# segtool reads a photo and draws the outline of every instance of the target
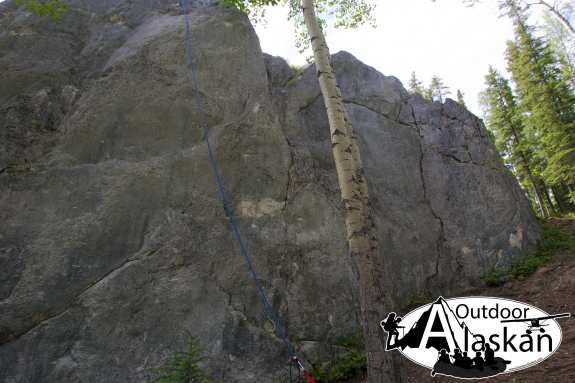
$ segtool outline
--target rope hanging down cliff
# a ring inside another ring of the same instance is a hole
[[[228,201],[226,197],[209,142],[207,130],[204,119],[197,86],[193,61],[189,23],[184,0],[179,0],[184,12],[184,17],[186,24],[187,41],[188,45],[189,58],[194,89],[202,127],[209,155],[223,201],[229,218],[243,254],[247,262],[253,277],[258,287],[270,314],[291,356],[290,367],[290,381],[291,379],[291,366],[294,365],[305,375],[309,382],[315,383],[294,353],[287,340],[268,300],[258,279],[246,250],[240,234],[234,220]]]

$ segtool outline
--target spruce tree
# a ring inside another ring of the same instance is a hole
[[[515,40],[508,43],[506,54],[509,70],[512,74],[524,119],[525,130],[529,139],[536,143],[536,154],[543,167],[542,176],[551,187],[560,210],[564,212],[574,209],[571,202],[575,197],[575,158],[575,97],[561,74],[561,66],[549,45],[542,39],[533,35],[534,28],[526,24],[526,14],[509,0],[508,14],[514,23]]]
[[[433,97],[432,89],[430,88],[423,88],[422,90],[422,94],[420,95],[424,96],[422,97],[428,100],[435,101]]]
[[[418,80],[416,76],[415,71],[413,71],[411,75],[410,79],[408,83],[408,92],[411,94],[417,93],[421,95],[423,95],[425,91],[424,87],[422,86],[422,82]]]
[[[457,93],[457,102],[462,106],[465,108],[467,108],[466,104],[465,103],[463,97],[464,95],[458,88]]]
[[[506,164],[514,173],[540,212],[542,216],[547,216],[549,212],[551,201],[544,198],[546,188],[539,174],[537,163],[533,159],[534,150],[529,140],[525,138],[523,120],[518,108],[517,102],[508,81],[496,70],[490,66],[488,75],[484,77],[487,88],[480,95],[480,102],[488,127],[494,134],[495,144]]]
[[[451,94],[448,87],[443,85],[443,80],[439,76],[435,75],[432,78],[430,85],[428,93],[430,94],[433,101],[438,101],[443,103],[446,95]]]
[[[174,350],[163,366],[153,369],[154,372],[162,374],[153,379],[151,383],[211,383],[208,379],[207,375],[197,364],[214,358],[202,355],[206,349],[204,348],[199,348],[196,344],[200,334],[196,335],[192,335],[188,329],[184,329],[190,339],[186,342],[188,346],[188,351]]]

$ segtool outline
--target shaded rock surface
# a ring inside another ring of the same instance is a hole
[[[215,359],[204,366],[214,382],[274,382],[287,379],[288,352],[273,325],[233,235],[208,158],[190,77],[184,21],[180,7],[167,1],[66,1],[71,9],[60,23],[34,17],[8,0],[0,5],[0,332],[0,380],[8,382],[149,381],[171,351],[184,346],[184,328],[203,333],[201,343]],[[314,67],[305,67],[293,86],[282,87],[293,72],[281,59],[262,55],[257,37],[247,19],[208,1],[190,1],[190,23],[198,85],[211,144],[232,209],[259,278],[292,346],[307,365],[328,360],[334,351],[330,346],[341,332],[350,332],[360,319],[357,294],[346,246],[344,221],[329,139],[329,129]],[[384,76],[343,51],[334,56],[334,67],[352,122],[357,129],[390,290],[399,308],[421,294],[460,294],[482,285],[482,276],[494,266],[503,266],[533,249],[539,234],[530,204],[499,157],[481,121],[454,102],[430,103],[417,95],[410,97],[396,78]]]

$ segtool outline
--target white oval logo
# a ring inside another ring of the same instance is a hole
[[[533,306],[520,302],[501,298],[477,297],[454,298],[446,300],[440,296],[436,301],[414,310],[402,318],[391,312],[380,324],[388,334],[386,351],[398,350],[409,359],[432,370],[431,375],[438,374],[470,379],[484,378],[527,368],[544,360],[557,350],[562,340],[562,331],[555,318],[569,317],[571,313],[549,314]]]

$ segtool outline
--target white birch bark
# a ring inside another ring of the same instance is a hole
[[[548,9],[551,13],[568,31],[571,35],[575,37],[575,29],[574,29],[566,18],[558,12],[556,8],[552,6],[547,2],[542,0],[536,2]]]
[[[368,381],[372,383],[389,382],[405,382],[406,378],[401,357],[397,352],[386,352],[384,336],[379,324],[392,309],[390,296],[385,289],[384,273],[377,244],[377,238],[372,218],[368,192],[354,130],[348,118],[341,94],[336,82],[328,47],[316,17],[313,0],[302,0],[304,18],[313,49],[318,77],[327,111],[330,128],[331,140],[339,183],[345,208],[347,237],[358,289],[367,349]]]

